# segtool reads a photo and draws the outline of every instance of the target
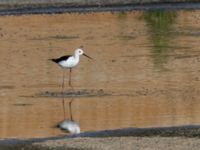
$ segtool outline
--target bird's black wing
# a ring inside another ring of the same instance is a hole
[[[59,58],[53,59],[49,59],[56,63],[59,63],[61,61],[66,60],[70,57],[72,56],[70,55],[64,55],[66,56],[62,56]]]

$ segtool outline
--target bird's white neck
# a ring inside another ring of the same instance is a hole
[[[75,53],[73,56],[77,61],[78,59],[79,61],[80,55]]]

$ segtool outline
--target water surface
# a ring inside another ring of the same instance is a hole
[[[200,124],[200,105],[199,101],[200,71],[200,51],[199,47],[200,33],[200,10],[194,11],[142,11],[106,13],[86,13],[82,14],[76,13],[66,14],[7,16],[0,16],[0,43],[1,47],[0,64],[0,138],[27,138],[56,136],[64,133],[55,127],[63,118],[61,89],[62,77],[62,69],[47,59],[63,56],[61,55],[72,54],[74,49],[82,45],[86,53],[95,59],[92,61],[82,57],[79,65],[73,69],[72,83],[76,92],[80,95],[73,98],[72,109],[73,119],[80,123],[81,131],[95,131],[109,129],[114,129],[132,127],[157,127],[196,124]],[[69,109],[67,104],[71,100],[70,96],[66,94],[65,100],[66,104],[66,117],[70,119]],[[66,71],[66,93],[72,91],[67,85],[68,71]]]

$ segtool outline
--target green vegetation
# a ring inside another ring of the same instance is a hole
[[[170,54],[173,50],[171,49],[170,42],[173,39],[172,34],[173,29],[172,26],[175,21],[176,17],[176,12],[174,11],[156,10],[158,11],[146,11],[143,16],[145,21],[146,21],[149,33],[149,38],[152,42],[153,43],[152,48],[152,53],[154,64],[156,69],[163,70],[164,70],[164,66],[168,61]]]

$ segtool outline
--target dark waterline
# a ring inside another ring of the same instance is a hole
[[[90,137],[97,138],[102,137],[100,138],[111,137],[130,137],[128,136],[135,137],[152,137],[156,136],[165,137],[182,137],[195,138],[193,137],[199,138],[200,136],[200,126],[198,125],[188,125],[184,126],[165,127],[151,128],[129,128],[119,129],[109,130],[85,132],[79,134],[71,135],[57,136],[44,138],[40,138],[24,139],[26,140],[20,139],[10,139],[0,140],[0,145],[7,145],[26,144],[31,144],[40,142],[44,142],[50,140],[60,140],[70,138]]]
[[[191,10],[198,9],[200,8],[200,3],[154,3],[150,4],[145,4],[125,5],[120,5],[106,6],[83,6],[77,7],[59,6],[42,6],[44,7],[36,6],[38,7],[32,6],[24,6],[16,8],[9,8],[1,9],[0,11],[0,15],[15,15],[34,14],[52,14],[67,13],[78,12],[76,13],[89,12],[104,12],[109,11],[113,12],[118,11],[125,11],[144,10],[172,10],[187,9]]]

